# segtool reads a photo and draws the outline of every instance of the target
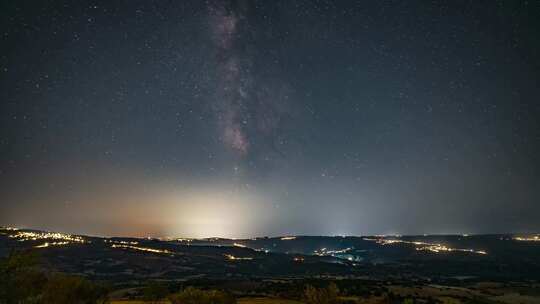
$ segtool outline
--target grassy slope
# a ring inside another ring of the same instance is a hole
[[[266,298],[242,298],[238,299],[238,304],[302,304],[301,302],[289,300],[280,299]],[[135,300],[115,300],[110,302],[112,303],[110,304],[148,304],[148,302],[141,301]],[[159,304],[170,304],[170,302],[168,301],[164,301]]]

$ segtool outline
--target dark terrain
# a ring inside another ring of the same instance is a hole
[[[50,233],[39,231],[2,228],[0,232],[0,255],[5,256],[12,250],[30,250],[39,253],[45,267],[54,271],[80,275],[93,279],[109,281],[119,284],[131,284],[150,279],[177,281],[200,279],[234,280],[243,279],[300,279],[315,278],[442,282],[477,281],[540,281],[540,242],[532,236],[497,235],[393,236],[355,237],[298,236],[294,237],[267,237],[237,240],[225,239],[163,239],[107,238]]]

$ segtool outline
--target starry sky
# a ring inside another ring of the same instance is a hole
[[[540,4],[534,1],[118,1],[3,1],[0,5],[0,224],[100,235],[161,236],[210,236],[243,237],[292,234],[331,235],[533,232],[540,229]]]

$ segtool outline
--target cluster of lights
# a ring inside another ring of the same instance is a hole
[[[268,253],[271,251],[265,248],[249,248],[255,251],[260,252]]]
[[[456,251],[463,252],[467,252],[485,255],[487,254],[487,252],[482,250],[465,249],[453,248],[438,244],[434,244],[436,245],[432,245],[421,247],[417,247],[416,250],[421,251],[429,251],[437,253],[444,252],[451,252]]]
[[[337,250],[329,250],[326,248],[322,248],[314,251],[314,255],[323,256],[333,256],[341,254],[344,254],[352,250],[353,249],[352,247],[348,247],[348,248]]]
[[[71,242],[46,242],[40,245],[34,246],[34,248],[45,248],[53,246],[60,246],[67,245]]]
[[[138,245],[139,243],[140,242],[134,241],[122,241],[108,240],[104,240],[105,243],[108,243],[120,245]]]
[[[514,237],[514,240],[519,241],[537,242],[540,242],[540,236],[536,235],[535,236],[521,237]]]
[[[240,243],[233,243],[233,245],[234,247],[247,248],[247,246]]]
[[[237,257],[233,255],[229,254],[224,254],[225,257],[229,260],[235,261],[238,260],[253,260],[253,258],[251,257]]]
[[[294,257],[293,261],[294,260],[296,262],[304,262],[305,259],[302,257]]]
[[[436,253],[447,252],[467,252],[477,254],[486,255],[488,252],[481,250],[467,249],[455,248],[449,247],[442,244],[421,242],[419,241],[408,241],[396,239],[374,238],[364,238],[364,240],[370,241],[374,241],[382,245],[389,245],[399,243],[409,244],[414,245],[417,251],[428,251]]]
[[[17,231],[20,229],[13,227],[0,227],[0,230],[9,231]]]
[[[35,248],[45,248],[53,246],[62,246],[67,245],[71,243],[87,243],[88,241],[81,237],[67,234],[52,232],[34,232],[20,231],[16,228],[8,228],[4,230],[14,231],[18,231],[15,234],[8,236],[22,242],[27,241],[47,240],[51,240],[52,242],[48,241],[40,245],[35,246]]]
[[[135,246],[122,244],[112,244],[111,247],[112,248],[129,249],[146,252],[162,254],[173,254],[173,252],[163,249],[156,249],[152,248]]]
[[[314,250],[314,254],[317,255],[321,256],[326,255],[326,252],[327,248],[320,248],[322,249]]]

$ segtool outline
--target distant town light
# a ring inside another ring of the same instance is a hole
[[[430,243],[418,241],[408,241],[397,239],[386,239],[382,237],[376,238],[364,238],[364,240],[373,241],[379,244],[384,245],[389,245],[399,243],[409,244],[414,245],[417,251],[428,251],[436,253],[447,252],[468,252],[476,254],[486,255],[487,253],[486,251],[482,250],[455,248],[449,247],[445,245],[436,243]]]
[[[519,237],[514,237],[514,240],[519,241],[536,242],[540,242],[540,236],[536,235],[535,236]]]
[[[174,254],[171,251],[163,249],[158,249],[143,247],[134,246],[130,245],[118,244],[113,244],[112,243],[111,248],[130,249],[146,252],[156,253],[161,254]]]
[[[229,254],[224,254],[224,255],[227,259],[235,261],[236,260],[253,260],[253,258],[251,257],[237,257],[233,255]]]

